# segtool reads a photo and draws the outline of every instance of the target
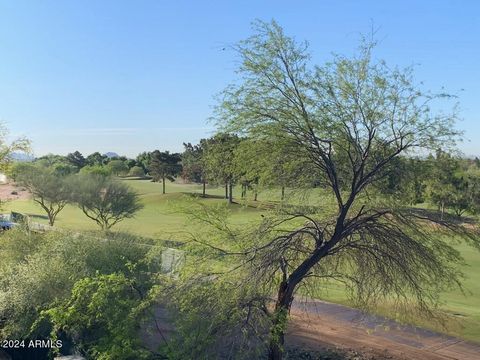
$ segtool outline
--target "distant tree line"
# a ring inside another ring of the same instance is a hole
[[[166,194],[166,180],[173,181],[180,179],[186,182],[202,184],[202,197],[206,196],[207,184],[214,186],[224,186],[226,199],[232,204],[234,186],[240,186],[242,199],[246,199],[248,191],[252,192],[254,202],[258,200],[258,191],[262,188],[275,188],[280,190],[280,199],[285,200],[285,188],[309,188],[326,186],[322,179],[314,176],[313,165],[307,154],[302,153],[301,148],[293,142],[280,145],[266,139],[256,139],[220,132],[209,138],[201,139],[198,144],[184,143],[183,153],[156,150],[149,152],[142,152],[133,160],[124,156],[110,157],[96,152],[84,157],[78,150],[65,156],[51,154],[35,159],[34,164],[39,168],[49,168],[47,172],[58,178],[41,176],[44,187],[55,189],[55,197],[62,197],[62,187],[59,183],[62,177],[74,174],[145,178],[162,183],[162,193]],[[391,196],[408,205],[413,205],[427,202],[437,207],[442,214],[448,211],[460,216],[466,213],[475,214],[480,213],[480,160],[455,156],[439,149],[434,153],[424,157],[404,156],[396,157],[383,171],[382,180],[377,183],[375,189],[379,194]],[[18,163],[10,172],[15,180],[25,163]],[[54,219],[57,209],[49,210]],[[63,208],[61,200],[58,205]],[[42,207],[47,205],[40,203]]]

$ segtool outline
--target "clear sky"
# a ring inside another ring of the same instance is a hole
[[[451,92],[459,94],[463,120],[459,125],[468,140],[460,146],[467,155],[480,155],[480,1],[427,0],[419,1],[362,1],[354,0],[310,1],[274,0],[222,1],[70,0],[0,1],[0,119],[10,130],[12,136],[24,135],[32,139],[35,154],[57,153],[62,154],[78,150],[84,153],[113,151],[125,155],[133,156],[142,151],[155,149],[181,151],[183,142],[194,142],[213,133],[214,127],[206,121],[215,103],[213,97],[234,79],[235,55],[221,49],[251,34],[250,25],[254,19],[277,20],[287,33],[301,40],[309,40],[316,63],[328,60],[332,52],[350,54],[355,49],[360,33],[368,33],[373,25],[379,28],[377,35],[381,42],[376,54],[392,65],[418,64],[415,77],[433,91],[443,86]]]

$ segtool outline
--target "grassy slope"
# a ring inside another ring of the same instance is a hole
[[[140,195],[145,206],[134,219],[128,219],[116,226],[116,230],[134,232],[142,235],[159,239],[179,238],[179,233],[185,230],[185,217],[174,210],[182,200],[184,193],[201,192],[201,185],[184,185],[172,183],[167,184],[167,194],[161,195],[161,184],[142,180],[132,180],[128,182]],[[459,323],[452,323],[446,331],[452,334],[473,340],[480,341],[480,252],[465,245],[458,245],[457,247],[464,257],[468,265],[463,268],[466,277],[464,284],[466,295],[457,290],[442,295],[444,310],[457,316]],[[90,220],[78,209],[68,205],[58,216],[56,226],[73,229],[95,229],[96,225]],[[232,215],[232,221],[241,222],[260,219],[261,210],[239,205],[231,205]],[[43,216],[42,209],[30,200],[21,200],[3,204],[4,210],[11,210],[34,215]],[[345,293],[341,287],[330,286],[327,293],[322,292],[321,297],[327,300],[348,303]],[[224,188],[207,189],[207,194],[217,196],[206,200],[212,204],[223,202]],[[260,200],[279,198],[279,191],[269,191],[260,194]],[[439,328],[433,323],[423,323],[422,325]],[[46,223],[46,219],[39,217],[37,221]],[[388,309],[384,309],[382,312],[388,314]]]

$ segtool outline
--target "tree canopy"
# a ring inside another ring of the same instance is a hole
[[[150,153],[148,166],[150,175],[153,177],[154,181],[162,180],[162,191],[164,195],[166,191],[165,188],[165,183],[166,179],[174,181],[176,176],[180,174],[182,169],[181,164],[181,158],[179,154],[175,153],[170,153],[169,151],[161,152],[158,149]]]
[[[17,166],[15,178],[17,183],[26,187],[32,195],[33,200],[40,205],[47,214],[49,222],[49,225],[53,226],[56,218],[59,213],[67,204],[70,200],[71,190],[69,179],[65,176],[57,174],[54,170],[37,166],[27,163]]]
[[[474,241],[475,237],[465,229],[439,217],[433,212],[400,208],[368,198],[368,190],[381,181],[399,156],[415,152],[434,150],[440,146],[453,145],[459,134],[453,127],[456,117],[455,112],[435,114],[429,105],[434,101],[450,98],[448,94],[424,92],[414,82],[412,69],[393,68],[371,56],[375,45],[367,41],[362,42],[357,55],[350,57],[335,55],[333,60],[321,66],[311,66],[307,43],[300,43],[285,35],[279,24],[256,22],[254,34],[234,47],[240,59],[239,81],[225,90],[216,111],[219,126],[225,131],[246,135],[252,139],[265,139],[280,146],[293,143],[296,147],[288,148],[309,160],[309,168],[335,199],[335,209],[312,214],[300,209],[283,214],[280,218],[267,220],[252,237],[256,239],[249,249],[243,249],[252,279],[259,287],[276,286],[277,296],[272,317],[269,352],[269,359],[281,359],[287,315],[299,285],[313,278],[334,278],[348,284],[358,299],[365,304],[387,297],[408,301],[414,300],[419,309],[426,310],[435,305],[435,295],[447,285],[457,284],[458,274],[450,265],[457,260],[454,250],[433,231],[425,231],[425,223],[431,222],[444,231],[450,231]],[[306,223],[291,230],[284,230],[288,223],[292,225],[301,220]]]
[[[113,226],[124,219],[133,217],[137,211],[144,207],[140,202],[138,195],[127,185],[120,182],[104,176],[95,174],[80,174],[74,180],[72,196],[73,201],[77,204],[86,216],[93,220],[100,226],[102,230],[108,230]]]

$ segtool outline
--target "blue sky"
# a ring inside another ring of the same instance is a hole
[[[142,151],[156,149],[181,151],[183,142],[194,142],[215,132],[213,126],[206,121],[215,103],[213,96],[234,79],[235,55],[221,49],[251,34],[250,25],[254,19],[277,20],[290,36],[309,41],[315,62],[320,63],[330,58],[331,52],[352,54],[361,33],[368,33],[373,25],[379,29],[377,36],[381,41],[376,54],[390,64],[403,66],[418,64],[415,77],[433,91],[443,86],[452,93],[459,93],[463,120],[459,125],[468,139],[459,147],[468,155],[480,155],[480,1],[341,1],[259,1],[147,1],[39,0],[33,1],[11,0],[0,2],[0,121],[4,122],[14,136],[24,135],[32,139],[35,154],[56,153],[64,154],[77,150],[85,154],[110,151],[132,156]]]

